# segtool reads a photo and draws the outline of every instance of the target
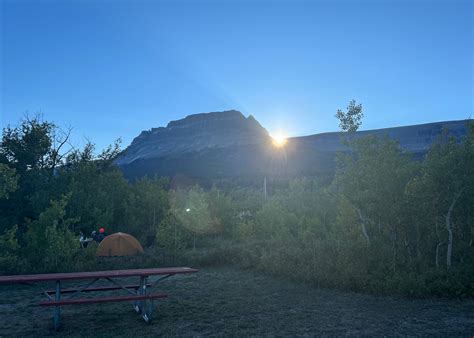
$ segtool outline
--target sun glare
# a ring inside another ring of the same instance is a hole
[[[281,134],[276,134],[278,135],[272,136],[272,141],[273,145],[279,148],[283,147],[287,142],[287,138]]]

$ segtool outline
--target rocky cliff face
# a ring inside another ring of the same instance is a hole
[[[148,131],[144,131],[134,139],[124,154],[116,162],[120,165],[126,165],[138,160],[144,160],[165,157],[176,157],[211,149],[255,144],[259,144],[267,141],[269,137],[268,132],[251,116],[246,118],[240,111],[230,110],[230,111],[206,113],[191,115],[183,119],[171,122],[165,127],[154,128]]]
[[[290,138],[284,148],[276,148],[272,146],[269,134],[252,116],[244,117],[242,113],[233,110],[229,111],[191,115],[181,120],[171,122],[165,127],[156,128],[142,132],[116,161],[129,179],[148,175],[168,176],[183,175],[195,177],[223,177],[273,175],[295,176],[329,174],[334,170],[334,157],[336,152],[347,150],[341,143],[341,134],[337,132]],[[386,135],[399,141],[401,146],[417,158],[423,156],[437,137],[445,130],[451,135],[459,139],[466,134],[466,121],[447,121],[427,124],[356,132],[356,138],[371,134],[382,137]]]

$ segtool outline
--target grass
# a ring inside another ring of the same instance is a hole
[[[35,305],[43,298],[37,289],[25,286],[0,286],[0,336],[56,335],[73,336],[136,336],[159,335],[181,336],[212,335],[356,335],[443,335],[472,336],[474,332],[474,300],[418,299],[368,295],[324,289],[319,289],[250,271],[233,268],[223,267],[219,268],[205,268],[196,274],[172,277],[162,282],[157,290],[169,294],[168,298],[157,302],[157,310],[151,324],[145,324],[128,303],[116,303],[76,306],[66,306],[62,308],[62,327],[59,333],[54,332],[51,317],[52,311]],[[127,280],[132,283],[137,281]]]

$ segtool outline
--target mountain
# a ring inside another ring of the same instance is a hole
[[[251,177],[267,175],[284,176],[307,176],[328,174],[334,171],[334,159],[336,152],[347,150],[341,142],[341,133],[336,132],[317,134],[308,136],[289,138],[286,145],[281,148],[275,147],[269,134],[252,116],[246,117],[239,111],[231,110],[230,111],[206,113],[191,115],[183,119],[171,122],[165,127],[154,128],[148,131],[144,131],[132,141],[131,145],[117,158],[116,162],[128,178],[132,179],[146,175],[174,176],[179,175],[194,177]],[[362,131],[357,132],[355,137],[361,137],[371,134],[382,137],[386,135],[399,141],[401,146],[417,158],[421,158],[444,129],[449,134],[459,139],[466,134],[466,120],[430,123],[418,125]]]
[[[363,137],[369,135],[374,135],[380,137],[388,136],[393,139],[397,140],[402,148],[412,153],[426,153],[431,145],[442,132],[444,130],[448,131],[449,135],[454,136],[457,140],[466,134],[466,120],[460,120],[458,121],[447,121],[407,126],[361,131],[356,132],[356,137]],[[341,132],[332,132],[330,133],[324,133],[301,137],[293,138],[304,144],[310,145],[317,149],[325,151],[342,151],[345,149],[340,140]]]
[[[146,160],[167,157],[174,158],[211,149],[258,144],[266,141],[269,137],[268,132],[251,116],[245,118],[243,114],[234,110],[229,111],[206,113],[191,115],[183,119],[171,122],[165,127],[153,128],[148,131],[144,131],[134,139],[124,154],[116,161],[119,166],[127,165],[139,160]]]

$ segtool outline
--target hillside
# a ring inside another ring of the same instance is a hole
[[[139,135],[116,161],[128,178],[133,178],[157,174],[163,176],[185,175],[195,177],[222,177],[267,175],[288,176],[318,175],[333,172],[335,152],[346,150],[341,141],[341,133],[335,132],[290,138],[285,146],[280,149],[273,146],[268,132],[252,116],[246,117],[239,111],[232,111],[206,113],[191,115],[183,119],[171,122],[165,127],[154,128]],[[443,130],[447,130],[449,134],[459,139],[466,133],[465,121],[448,121],[425,124],[363,131],[356,132],[356,137],[362,137],[371,134],[382,137],[386,135],[399,141],[401,146],[417,158],[422,157]]]

